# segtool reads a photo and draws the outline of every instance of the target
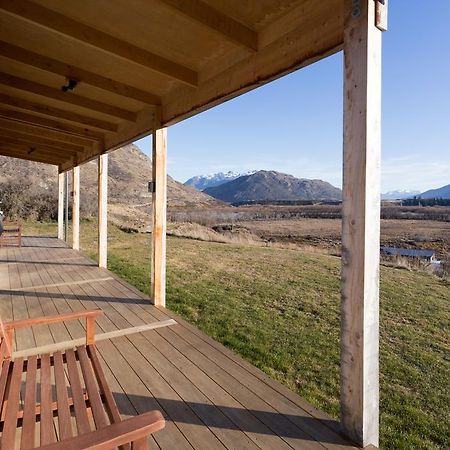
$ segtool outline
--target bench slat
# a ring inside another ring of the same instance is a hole
[[[106,409],[111,423],[118,423],[122,421],[119,411],[115,402],[110,388],[108,384],[101,365],[97,355],[96,349],[94,345],[90,345],[87,347],[89,356],[91,360],[92,364],[102,395],[104,396]],[[126,444],[121,447],[121,450],[130,450],[132,445]]]
[[[72,431],[69,401],[65,379],[62,354],[59,351],[53,354],[54,360],[54,368],[56,388],[59,430],[60,440],[72,437]]]
[[[4,404],[4,399],[8,380],[8,376],[11,363],[10,360],[5,360],[2,364],[0,379],[0,417],[4,416],[3,408]]]
[[[83,392],[81,385],[75,354],[73,350],[69,348],[66,352],[67,365],[69,373],[69,380],[71,388],[77,426],[78,432],[80,434],[88,433],[90,431],[90,427]]]
[[[83,373],[84,379],[86,386],[90,403],[92,410],[96,428],[99,429],[107,426],[108,424],[98,389],[96,384],[95,377],[89,358],[86,351],[86,347],[82,346],[77,347],[77,352]]]
[[[37,377],[37,356],[32,356],[28,358],[27,365],[26,376],[25,399],[24,404],[22,432],[21,450],[27,450],[35,447],[36,414],[36,393],[37,383],[36,385]]]
[[[19,358],[14,361],[7,402],[4,426],[1,441],[1,449],[10,449],[14,448],[17,424],[17,415],[19,408],[19,400],[23,362],[23,358]]]
[[[51,381],[51,377],[50,354],[44,354],[41,358],[40,380],[41,386],[41,410],[40,421],[41,429],[40,433],[41,441],[41,446],[55,442],[55,436],[53,420],[53,413],[51,407],[52,402]]]

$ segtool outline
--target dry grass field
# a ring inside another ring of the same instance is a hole
[[[339,252],[341,239],[341,219],[325,219],[301,218],[296,219],[240,221],[239,225],[247,229],[259,238],[275,242],[294,243],[319,247]],[[391,220],[381,219],[381,245],[411,248],[426,248],[435,249],[442,257],[450,251],[450,222],[445,222],[426,220],[395,219]]]

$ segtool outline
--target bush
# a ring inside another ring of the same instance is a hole
[[[0,183],[0,193],[1,209],[7,219],[14,220],[21,219],[25,220],[29,219],[42,221],[57,220],[57,199],[56,192],[48,191],[44,189],[32,190],[30,183],[23,182],[19,183],[10,181],[8,182]]]

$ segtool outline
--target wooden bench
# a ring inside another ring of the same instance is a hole
[[[22,233],[22,227],[20,223],[7,223],[3,222],[3,231],[0,237],[0,247],[5,246],[16,246],[21,247]]]
[[[0,357],[1,361],[0,384],[0,449],[7,450],[18,448],[25,450],[35,448],[46,450],[72,450],[89,449],[104,450],[117,447],[138,450],[148,449],[147,439],[150,434],[164,428],[165,420],[159,411],[151,411],[128,419],[122,420],[98,358],[94,342],[95,318],[102,313],[101,309],[68,314],[15,321],[3,324],[0,317]],[[16,329],[77,319],[86,318],[86,345],[71,349],[35,356],[12,358],[13,333]]]

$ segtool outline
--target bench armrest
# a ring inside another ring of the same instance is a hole
[[[64,314],[59,315],[36,317],[38,318],[32,318],[4,323],[4,328],[7,334],[10,334],[13,330],[39,325],[49,324],[84,318],[86,319],[86,328],[87,344],[94,344],[95,326],[95,318],[103,314],[103,310],[97,309],[95,310],[88,310]]]
[[[99,450],[106,450],[130,443],[137,440],[145,438],[149,435],[164,428],[165,424],[165,420],[159,411],[152,411],[124,420],[124,421],[112,424],[104,428],[51,444],[40,447],[40,450],[78,450],[82,449]]]

